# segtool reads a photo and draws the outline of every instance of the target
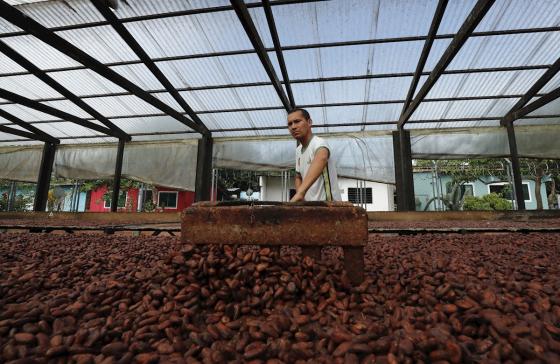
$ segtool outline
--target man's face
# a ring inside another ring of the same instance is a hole
[[[301,111],[296,111],[288,115],[287,121],[288,128],[292,137],[298,140],[302,140],[307,136],[311,129],[311,119],[306,119]]]

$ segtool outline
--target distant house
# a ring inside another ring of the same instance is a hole
[[[126,191],[121,191],[119,198],[117,211],[130,212],[143,211],[147,206],[151,205],[156,211],[163,212],[179,212],[194,203],[194,192],[189,191],[185,191],[159,186],[157,186],[153,189],[144,189],[132,188]],[[102,186],[89,192],[89,202],[87,211],[94,212],[109,212],[111,208],[111,201],[105,198],[113,192],[108,190],[107,186]]]
[[[429,202],[436,196],[441,196],[445,197],[450,192],[452,177],[444,174],[439,174],[437,177],[430,172],[414,172],[414,189],[416,201],[416,211],[434,211],[442,208],[437,201]],[[493,176],[482,176],[480,179],[473,182],[465,183],[462,188],[465,196],[470,196],[481,197],[493,192],[498,193],[503,193],[506,199],[513,198],[506,188],[509,187],[509,182],[505,182]],[[522,183],[526,209],[536,209],[535,184],[534,180],[523,180]],[[543,205],[543,209],[549,209],[546,191],[545,181],[542,182],[541,194]]]

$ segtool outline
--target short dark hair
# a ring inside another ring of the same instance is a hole
[[[308,111],[302,108],[293,108],[288,112],[288,116],[289,115],[295,112],[301,112],[305,119],[310,119],[310,115]]]

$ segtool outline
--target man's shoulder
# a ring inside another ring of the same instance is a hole
[[[314,136],[312,142],[313,146],[311,147],[315,150],[319,149],[317,148],[325,147],[329,150],[329,146],[326,140],[323,138],[316,136]]]

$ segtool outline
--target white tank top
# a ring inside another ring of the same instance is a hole
[[[325,167],[322,173],[306,192],[305,201],[342,201],[338,182],[336,168],[336,162],[326,141],[322,138],[313,135],[306,149],[300,144],[296,150],[296,171],[304,179],[307,174],[314,157],[317,150],[324,147],[329,151],[329,156],[328,163]]]

